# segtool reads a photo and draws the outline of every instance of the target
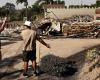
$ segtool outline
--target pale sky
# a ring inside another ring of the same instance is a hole
[[[88,5],[93,4],[97,1],[95,0],[65,0],[66,4],[67,5],[71,5],[75,4],[75,5],[83,3],[81,4],[90,4]],[[23,4],[16,5],[16,0],[0,0],[0,7],[6,4],[6,2],[10,2],[15,4],[17,9],[23,8],[24,7]],[[30,7],[32,4],[35,4],[33,3],[37,0],[28,0],[29,4]]]

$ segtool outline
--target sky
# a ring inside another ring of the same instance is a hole
[[[75,5],[83,3],[81,4],[89,4],[87,5],[93,4],[97,1],[95,0],[64,0],[66,4],[66,6],[75,4]],[[19,9],[24,8],[23,4],[20,4],[16,5],[16,0],[0,0],[0,7],[5,5],[7,1],[8,2],[13,3],[15,4],[17,9]],[[37,0],[28,0],[29,5],[30,7],[33,3],[34,5],[34,2]]]

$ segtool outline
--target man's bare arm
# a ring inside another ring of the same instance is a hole
[[[41,43],[48,48],[51,48],[49,44],[47,44],[38,34],[37,36],[37,40]]]
[[[7,19],[7,18],[6,16],[0,28],[0,32],[2,32],[4,29],[5,24]]]

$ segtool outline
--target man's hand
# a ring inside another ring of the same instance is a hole
[[[3,21],[4,23],[7,19],[7,18],[6,16]]]
[[[6,23],[7,17],[5,17],[1,26],[0,27],[0,31],[1,33],[4,29],[4,27]]]
[[[51,48],[49,44],[46,45],[47,48]]]

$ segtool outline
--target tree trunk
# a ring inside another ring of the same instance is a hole
[[[26,15],[28,21],[28,9],[26,4]]]
[[[25,2],[24,5],[26,8],[26,15],[28,21],[28,2]]]

